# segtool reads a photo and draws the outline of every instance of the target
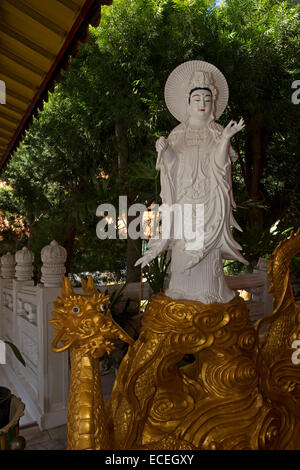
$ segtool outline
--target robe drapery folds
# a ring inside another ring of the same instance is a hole
[[[184,262],[177,267],[173,264],[171,271],[177,270],[181,272],[194,266],[198,263],[213,249],[219,249],[223,259],[235,260],[248,264],[239,251],[242,247],[234,240],[231,230],[232,226],[242,231],[233,216],[232,209],[235,205],[232,192],[231,173],[231,163],[238,158],[230,145],[220,152],[220,146],[223,127],[213,121],[207,126],[200,129],[194,129],[183,123],[177,126],[170,134],[168,138],[169,147],[158,155],[156,169],[160,171],[161,183],[161,195],[162,203],[170,207],[175,204],[179,204],[184,214],[184,204],[192,204],[194,208],[199,204],[204,205],[204,224],[203,245],[201,249],[187,249],[187,240],[180,240],[172,239],[172,234],[170,240],[156,239],[151,239],[148,247],[154,258],[162,251],[166,249],[184,250]],[[192,224],[195,229],[197,221],[197,211],[193,209],[192,214]],[[174,224],[174,217],[171,213],[171,224]],[[170,152],[167,159],[165,152]],[[171,227],[170,234],[174,233]]]

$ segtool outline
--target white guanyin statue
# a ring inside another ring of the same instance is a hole
[[[209,304],[217,302],[224,303],[231,301],[236,293],[228,288],[223,269],[222,259],[235,260],[248,264],[239,251],[242,247],[234,240],[231,230],[231,226],[241,230],[233,216],[232,209],[235,205],[232,191],[231,172],[231,163],[236,161],[237,157],[230,143],[230,139],[245,127],[242,118],[239,123],[232,121],[224,128],[214,121],[225,111],[229,95],[227,81],[221,72],[214,65],[201,61],[189,61],[178,66],[170,75],[165,85],[165,99],[168,109],[180,123],[170,134],[168,138],[160,137],[156,144],[158,155],[156,167],[161,172],[161,196],[163,204],[169,207],[176,205],[181,209],[183,227],[189,225],[193,228],[194,237],[187,237],[183,228],[180,236],[175,235],[175,215],[171,219],[170,236],[166,239],[161,237],[151,239],[148,245],[148,251],[135,263],[144,266],[166,249],[171,252],[170,277],[169,286],[164,293],[173,299],[190,299]],[[189,212],[185,210],[186,206],[192,208]]]

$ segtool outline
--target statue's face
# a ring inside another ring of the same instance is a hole
[[[188,109],[190,117],[198,120],[205,121],[210,117],[212,109],[213,103],[212,94],[209,92],[211,91],[198,89],[191,94],[189,107]]]

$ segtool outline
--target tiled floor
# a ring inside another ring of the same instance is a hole
[[[20,428],[20,435],[26,439],[26,450],[65,450],[67,446],[66,429],[66,425],[55,428],[50,430],[41,431],[36,424],[35,426],[24,429]]]

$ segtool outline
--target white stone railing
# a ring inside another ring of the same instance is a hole
[[[52,318],[53,303],[60,294],[61,288],[61,279],[65,272],[64,264],[66,257],[66,250],[53,241],[49,246],[44,248],[42,252],[43,268],[43,282],[35,286],[32,279],[33,269],[33,255],[25,248],[14,255],[8,254],[1,257],[0,296],[0,339],[9,340],[19,348],[26,362],[26,368],[19,362],[8,347],[6,353],[6,364],[0,366],[0,372],[6,375],[26,404],[26,408],[31,416],[39,425],[41,429],[50,429],[66,422],[68,390],[68,358],[66,354],[56,354],[51,351],[51,344],[53,337],[53,330],[48,322]]]

